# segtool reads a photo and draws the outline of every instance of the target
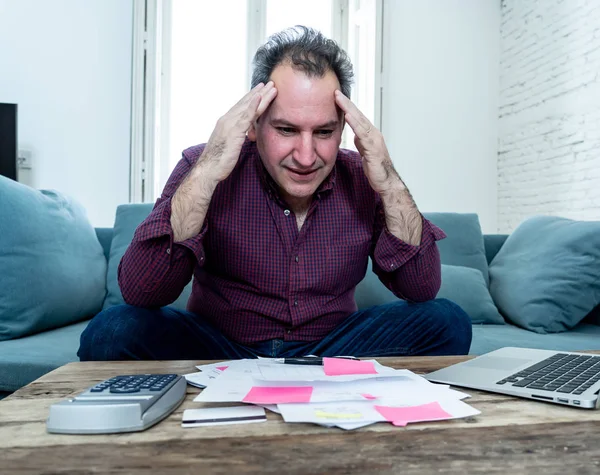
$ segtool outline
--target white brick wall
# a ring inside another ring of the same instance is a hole
[[[527,217],[542,214],[586,220],[600,220],[600,0],[503,0],[501,27],[498,180],[498,232],[510,232]]]

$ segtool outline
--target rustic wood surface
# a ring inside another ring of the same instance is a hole
[[[203,406],[192,401],[200,390],[189,386],[187,398],[179,408],[161,423],[143,432],[108,435],[49,435],[44,428],[50,404],[77,394],[93,384],[115,375],[155,372],[191,373],[201,361],[174,361],[169,362],[104,362],[72,363],[51,372],[0,402],[0,473],[122,473],[196,473],[200,474],[241,473],[401,473],[405,474],[524,473],[600,473],[600,411],[573,408],[468,390],[473,397],[467,401],[482,414],[468,419],[414,424],[401,428],[383,422],[353,431],[325,428],[311,424],[285,424],[279,415],[267,411],[267,423],[191,428],[181,428],[182,410]],[[416,357],[412,358],[377,358],[381,363],[397,368],[406,368],[418,373],[429,372],[465,360],[469,357]]]

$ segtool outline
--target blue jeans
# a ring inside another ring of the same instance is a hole
[[[350,355],[360,357],[432,355],[459,355],[468,353],[472,339],[471,321],[467,314],[456,304],[446,299],[438,299],[422,303],[410,303],[399,301],[358,311],[351,315],[339,326],[322,340],[314,342],[290,342],[277,339],[265,341],[254,345],[243,345],[230,340],[219,331],[196,314],[168,307],[148,309],[124,305],[109,308],[96,316],[82,334],[78,354],[81,360],[179,360],[183,359],[198,360],[254,358],[258,356],[269,357],[291,357],[311,354],[321,356]]]

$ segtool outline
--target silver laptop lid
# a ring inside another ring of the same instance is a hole
[[[515,396],[585,408],[596,408],[600,386],[600,355],[572,352],[564,352],[512,347],[505,347],[467,361],[450,366],[426,375],[425,378],[431,381]]]

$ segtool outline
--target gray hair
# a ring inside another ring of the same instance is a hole
[[[322,33],[312,28],[299,25],[274,34],[269,37],[265,44],[259,47],[253,59],[253,71],[251,84],[252,88],[261,83],[266,84],[270,79],[271,74],[275,67],[288,60],[292,67],[305,73],[310,77],[323,77],[328,70],[335,73],[340,84],[341,92],[350,99],[351,86],[353,81],[353,70],[351,62],[345,51],[334,41],[325,37]]]

